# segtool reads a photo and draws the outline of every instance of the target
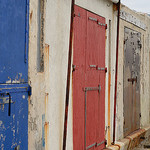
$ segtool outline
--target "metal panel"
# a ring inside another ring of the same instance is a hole
[[[1,40],[0,49],[1,53],[0,58],[0,99],[0,149],[7,150],[12,150],[17,149],[28,150],[28,95],[32,93],[30,91],[30,87],[28,84],[28,37],[29,26],[28,22],[29,16],[29,0],[23,0],[19,1],[15,0],[7,1],[9,0],[0,0],[0,23],[1,21],[0,30],[0,42]]]
[[[140,62],[141,44],[141,33],[140,33],[128,28],[125,28],[124,51],[124,134],[125,136],[136,130],[140,128]]]
[[[28,102],[27,97],[28,99],[28,94],[25,90],[24,92],[11,93],[11,107],[10,116],[8,116],[9,104],[9,97],[5,95],[0,95],[0,149],[9,150],[13,150],[18,146],[23,150],[27,150],[28,148],[28,124],[27,119],[28,121],[28,115],[26,115],[28,111]]]
[[[26,38],[26,32],[28,29],[28,22],[26,25],[26,13],[27,9],[26,0],[16,1],[18,0],[10,0],[12,1],[6,0],[0,0],[0,23],[1,21],[0,30],[0,42],[1,40],[0,49],[1,54],[0,57],[0,83],[23,83],[28,82],[28,76],[25,75],[28,73],[28,63],[25,63],[27,58],[27,49],[28,45],[25,44],[29,41]]]
[[[74,150],[84,149],[84,150],[88,149],[92,150],[93,149],[103,149],[105,146],[105,71],[106,73],[105,64],[105,31],[107,26],[105,23],[105,18],[103,18],[87,11],[77,6],[75,8],[74,35],[74,43],[73,76],[73,132],[73,136]]]

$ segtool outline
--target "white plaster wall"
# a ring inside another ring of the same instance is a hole
[[[39,47],[38,46],[38,30],[39,26],[38,21],[38,4],[39,6],[38,0],[30,0],[30,13],[29,28],[30,26],[29,33],[29,84],[31,85],[32,89],[32,95],[29,99],[29,103],[28,122],[28,149],[30,150],[34,150],[34,149],[38,150],[42,150],[44,148],[42,145],[42,115],[45,114],[45,108],[44,104],[45,98],[45,82],[44,73],[39,73],[37,70],[38,66],[37,57],[38,53],[37,52]]]
[[[50,71],[49,78],[49,92],[48,109],[49,111],[47,115],[47,118],[50,126],[48,139],[49,147],[48,149],[58,150],[62,149],[63,137],[64,120],[65,108],[65,103],[67,76],[68,57],[69,43],[70,26],[71,8],[71,1],[69,0],[56,0],[54,1],[47,1],[46,5],[45,32],[45,43],[49,45],[50,45],[49,52],[49,67]],[[72,118],[71,99],[70,101],[69,110],[68,131],[68,135],[69,139],[66,141],[70,144],[69,145],[67,144],[68,149],[72,150],[72,121],[70,117]]]
[[[149,40],[147,40],[148,36],[148,28],[146,28],[146,31],[143,30],[130,23],[127,22],[121,19],[120,22],[120,29],[119,48],[119,57],[118,74],[117,93],[117,113],[116,124],[117,122],[116,129],[116,140],[122,139],[124,137],[123,132],[123,124],[124,120],[123,111],[123,73],[124,49],[124,28],[125,26],[130,28],[141,33],[142,48],[141,51],[141,73],[140,71],[141,77],[141,89],[140,93],[141,97],[141,127],[144,127],[149,125],[149,113],[146,112],[149,112],[149,62],[149,43],[148,45]],[[123,10],[130,14],[131,14],[143,22],[148,26],[148,20],[146,16],[146,15],[139,14],[129,9],[123,5],[122,4],[121,10]]]
[[[62,150],[63,133],[65,102],[67,71],[68,57],[69,43],[71,8],[71,0],[46,0],[45,7],[46,7],[45,20],[45,37],[44,44],[45,42],[45,47],[49,47],[49,51],[47,53],[47,48],[44,49],[45,59],[45,69],[43,73],[38,73],[38,60],[37,58],[39,46],[38,31],[39,24],[38,19],[39,0],[30,0],[30,27],[29,60],[29,76],[31,84],[33,88],[33,92],[31,98],[29,102],[29,149],[36,150],[46,149],[47,150],[51,149],[54,150]],[[111,100],[111,109],[110,113],[111,117],[111,140],[112,142],[113,128],[113,108],[115,75],[116,35],[116,31],[117,27],[116,16],[117,11],[113,9],[113,3],[108,0],[76,0],[76,4],[90,11],[106,18],[106,22],[108,26],[108,28],[106,31],[106,67],[111,67]],[[72,123],[73,108],[72,103],[72,84],[70,87],[71,92],[70,93],[69,116],[68,121],[67,150],[73,150],[73,137],[72,132],[73,128]],[[105,122],[107,128],[108,124],[107,120],[108,116],[108,72],[106,75],[106,109],[105,113],[106,123]],[[45,146],[42,146],[43,139],[42,138],[43,131],[42,126],[43,121],[42,119],[42,115],[45,115],[44,126],[48,125],[45,131],[46,133]],[[109,43],[109,20],[111,20],[111,42]],[[109,59],[109,55],[111,55],[110,61]],[[111,54],[108,54],[110,50]],[[109,66],[109,60],[111,66]],[[106,138],[107,136],[107,130],[106,132]]]

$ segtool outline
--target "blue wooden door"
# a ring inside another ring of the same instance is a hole
[[[30,88],[28,84],[28,14],[29,10],[28,5],[29,4],[28,0],[0,0],[0,149],[3,150],[27,150],[28,148],[28,96],[30,93]]]

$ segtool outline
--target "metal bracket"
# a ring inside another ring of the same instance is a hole
[[[107,68],[103,68],[97,67],[97,70],[101,71],[105,71],[106,74],[107,72]]]
[[[86,150],[87,150],[95,146],[96,147],[98,147],[106,142],[106,140],[103,141],[99,143],[95,143],[87,147],[86,146]]]
[[[107,68],[101,68],[97,66],[99,65],[89,65],[90,68],[96,68],[96,70],[102,71],[106,71],[104,72],[107,73]]]
[[[97,23],[98,25],[106,27],[104,28],[107,29],[107,24],[102,23],[98,21],[98,19],[91,17],[87,18],[92,21],[98,22]]]
[[[84,89],[85,93],[87,91],[98,91],[100,94],[101,88],[100,84],[99,83],[98,87],[85,87]]]
[[[27,91],[30,97],[31,93],[32,94],[31,90],[31,86],[30,85],[26,83],[27,84],[10,84],[0,85],[0,94],[6,93],[4,94],[10,93],[23,92]]]
[[[94,65],[90,65],[90,68],[96,68],[98,66]]]
[[[98,20],[96,18],[90,17],[87,19],[97,22]]]

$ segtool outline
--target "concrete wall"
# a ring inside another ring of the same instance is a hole
[[[133,16],[139,20],[144,24],[146,25],[146,27],[144,31],[142,28],[138,27],[132,23],[129,22],[122,19],[120,21],[120,29],[119,48],[119,57],[118,76],[118,82],[117,87],[118,85],[117,94],[117,111],[116,124],[117,122],[116,131],[116,136],[117,134],[116,140],[122,139],[124,137],[123,132],[123,124],[124,120],[123,111],[123,74],[124,52],[124,28],[125,26],[141,33],[142,48],[141,51],[141,71],[140,73],[141,77],[141,81],[140,86],[141,90],[140,92],[141,98],[140,103],[141,101],[141,115],[140,126],[143,127],[148,126],[150,122],[149,110],[150,106],[149,99],[150,101],[149,92],[149,39],[149,22],[150,20],[148,16],[144,14],[140,14],[133,11],[123,5],[121,7],[121,11],[124,11]]]
[[[44,51],[44,72],[39,72],[39,56],[40,48],[39,39],[40,23],[39,19],[40,15],[39,11],[40,7],[40,0],[30,0],[30,28],[29,51],[29,81],[32,87],[32,95],[29,101],[29,149],[37,149],[35,150],[48,149],[59,150],[62,148],[63,136],[64,111],[65,109],[65,101],[67,70],[69,43],[70,26],[71,4],[71,0],[65,0],[45,1],[44,41],[43,41],[45,46]],[[106,66],[109,71],[106,75],[106,135],[109,139],[109,145],[112,140],[112,136],[113,130],[112,126],[113,122],[113,110],[114,88],[115,66],[116,37],[116,14],[117,12],[111,1],[107,0],[87,0],[79,1],[81,0],[76,0],[76,4],[90,11],[106,18],[106,22],[108,26],[106,33]],[[73,149],[72,120],[73,111],[72,102],[72,92],[70,92],[69,118],[68,125],[67,150]],[[108,95],[108,87],[110,92]]]

